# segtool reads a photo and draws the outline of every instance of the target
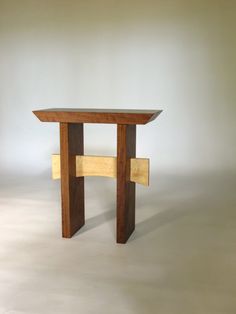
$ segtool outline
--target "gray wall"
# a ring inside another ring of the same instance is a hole
[[[50,154],[59,151],[58,124],[40,123],[30,112],[34,109],[53,107],[148,108],[164,109],[160,117],[149,125],[138,127],[137,157],[151,157],[152,171],[179,172],[194,173],[204,171],[232,170],[236,168],[236,126],[235,122],[236,102],[235,74],[236,70],[236,1],[219,1],[201,0],[195,1],[167,0],[145,1],[119,0],[46,0],[37,1],[29,0],[0,0],[0,170],[1,174],[28,175],[50,174]],[[116,126],[106,125],[86,125],[86,154],[116,155]]]

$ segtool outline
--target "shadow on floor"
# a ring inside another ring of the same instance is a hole
[[[136,215],[144,219],[136,224],[135,232],[131,236],[129,241],[134,241],[166,225],[174,222],[196,211],[206,210],[211,211],[214,216],[214,211],[227,201],[230,201],[230,196],[233,192],[228,190],[227,185],[223,184],[225,178],[219,177],[212,178],[208,176],[202,177],[179,177],[177,178],[165,176],[156,178],[153,178],[153,182],[159,182],[151,188],[151,191],[137,191],[136,196],[137,200]],[[77,234],[78,235],[116,218],[116,205],[114,201],[115,194],[114,187],[106,184],[101,187],[96,187],[99,195],[98,202],[108,197],[108,201],[104,204],[106,208],[114,208],[97,215],[86,220],[85,225]],[[204,189],[207,184],[209,189]],[[224,198],[222,198],[222,192],[223,190]],[[235,176],[231,179],[235,180]],[[94,185],[97,186],[97,181]]]

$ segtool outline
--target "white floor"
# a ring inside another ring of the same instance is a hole
[[[86,178],[86,226],[71,239],[61,239],[60,204],[60,192],[59,181],[50,181],[50,177],[42,180],[37,178],[2,182],[0,193],[0,314],[7,314],[55,314],[100,314],[155,314],[236,314],[236,177],[229,175],[217,175],[192,177],[160,175],[151,179],[151,188],[137,187],[137,219],[136,230],[126,245],[115,244],[115,181],[107,178]]]

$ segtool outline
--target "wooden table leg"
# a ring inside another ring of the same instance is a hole
[[[135,183],[130,181],[130,158],[136,158],[136,125],[130,125],[118,124],[117,127],[117,243],[126,243],[129,237],[135,228]]]
[[[84,154],[83,123],[68,123],[60,122],[60,139],[61,173],[61,189],[62,211],[62,236],[66,238],[71,238],[84,224],[84,177],[76,177],[76,167],[75,156]]]

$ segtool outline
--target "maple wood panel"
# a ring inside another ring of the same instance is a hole
[[[91,176],[101,176],[115,178],[117,177],[117,158],[109,156],[75,156],[76,170],[76,177]],[[131,158],[130,163],[130,181],[141,184],[147,186],[149,185],[149,159],[145,158]],[[52,154],[52,179],[60,179],[61,175],[60,158],[60,154]]]

